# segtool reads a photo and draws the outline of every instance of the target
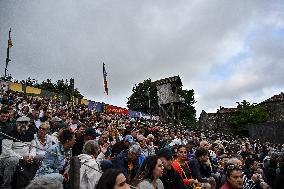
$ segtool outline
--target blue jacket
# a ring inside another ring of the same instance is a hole
[[[41,176],[49,174],[58,173],[62,174],[64,172],[65,166],[65,155],[66,153],[64,151],[63,145],[59,143],[60,144],[55,144],[48,148],[43,159],[42,164],[38,170],[36,174],[36,178],[37,176]]]
[[[121,170],[127,179],[127,182],[130,182],[135,176],[139,168],[139,159],[134,160],[133,163],[133,169],[130,171],[128,168],[128,162],[129,162],[127,157],[128,151],[123,151],[119,153],[116,158],[113,162],[113,166],[116,170],[117,169]]]

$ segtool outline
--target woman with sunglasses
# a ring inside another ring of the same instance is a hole
[[[31,149],[30,156],[35,158],[41,161],[44,156],[47,149],[51,146],[52,146],[52,139],[50,135],[49,134],[50,126],[48,122],[45,122],[41,123],[37,132],[34,136],[34,140],[32,140],[31,145]]]
[[[188,188],[192,188],[193,183],[194,184],[198,184],[198,181],[193,179],[191,173],[190,167],[189,165],[187,156],[188,154],[186,146],[182,145],[181,145],[177,147],[177,158],[173,161],[172,165],[174,169],[178,172],[183,180],[184,185]]]

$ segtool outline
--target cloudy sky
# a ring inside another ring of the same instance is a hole
[[[202,109],[208,112],[214,112],[219,106],[234,107],[237,101],[247,100],[251,102],[260,102],[274,95],[284,91],[284,4],[282,0],[268,1],[264,0],[152,0],[20,0],[0,0],[0,61],[1,59],[0,72],[4,73],[8,33],[10,26],[12,30],[12,39],[14,46],[10,51],[11,61],[8,68],[10,75],[19,80],[25,79],[29,76],[40,81],[50,77],[53,81],[74,77],[75,85],[87,99],[106,102],[115,105],[126,107],[127,98],[131,93],[132,86],[148,78],[155,80],[176,75],[180,75],[185,89],[194,89],[197,102],[195,106],[199,115]],[[102,62],[105,62],[109,81],[109,96],[105,97],[103,90]]]

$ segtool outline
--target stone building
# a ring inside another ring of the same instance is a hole
[[[268,122],[273,122],[284,121],[284,94],[282,91],[279,95],[275,95],[272,97],[258,104],[261,106],[265,107],[268,111],[270,115]]]
[[[268,99],[258,104],[258,105],[263,107],[267,109],[269,113],[269,118],[267,122],[263,123],[256,124],[252,124],[248,125],[249,132],[251,137],[256,139],[260,139],[262,141],[268,141],[276,143],[284,143],[284,103],[284,94],[282,91],[279,95],[275,95]],[[229,130],[229,117],[234,114],[237,110],[237,108],[227,108],[222,107],[215,113],[207,113],[203,110],[199,118],[199,122],[202,128],[207,129],[219,129],[224,131]]]
[[[203,110],[200,115],[199,122],[202,128],[205,129],[214,129],[221,128],[227,130],[229,126],[228,121],[229,123],[229,117],[237,111],[237,108],[226,108],[221,106],[220,109],[218,109],[216,113],[207,113]]]

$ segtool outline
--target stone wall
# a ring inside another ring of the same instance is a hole
[[[201,114],[200,113],[199,121],[201,128],[206,129],[208,129],[215,128],[217,124],[216,122],[217,118],[216,113],[207,113],[203,110]]]
[[[199,121],[201,128],[206,129],[216,129],[218,128],[228,130],[229,128],[229,123],[228,125],[229,119],[229,117],[232,115],[229,113],[207,113],[204,111],[203,110],[200,116]]]
[[[284,121],[284,101],[276,101],[274,102],[267,102],[259,104],[261,106],[267,109],[270,115],[269,120],[267,121],[271,122]]]
[[[269,119],[266,123],[256,124],[252,124],[248,125],[249,134],[252,138],[261,140],[263,142],[269,141],[275,143],[284,143],[284,100],[280,100],[276,101],[264,101],[258,105],[267,109],[269,113]],[[222,112],[225,108],[221,109],[215,113],[206,113],[204,110],[200,115],[199,122],[201,127],[205,129],[218,129],[224,131],[230,131],[229,122],[229,117],[235,113],[233,112]]]
[[[284,144],[284,121],[280,121],[276,122],[269,122],[257,124],[252,124],[248,125],[249,132],[250,136],[254,139],[258,139],[262,142],[267,142],[267,141],[275,143],[280,143]]]

